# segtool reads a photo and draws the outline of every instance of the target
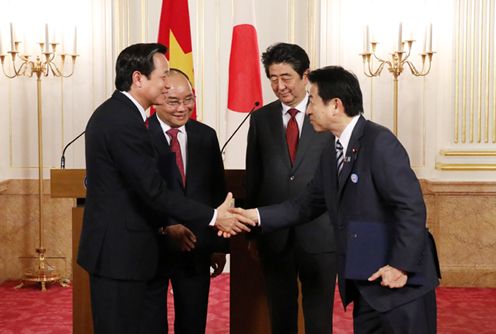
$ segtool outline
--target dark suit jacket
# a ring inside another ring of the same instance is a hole
[[[168,190],[166,185],[156,168],[155,152],[150,139],[149,133],[137,108],[130,99],[116,90],[111,97],[95,110],[86,127],[86,154],[87,194],[77,262],[90,273],[115,279],[136,280],[145,280],[153,277],[156,271],[157,253],[156,233],[158,226],[153,225],[150,212],[160,215],[163,219],[162,224],[166,225],[168,217],[179,219],[191,226],[203,225],[213,217],[213,209],[203,204],[195,202]]]
[[[315,133],[306,115],[298,145],[295,163],[291,166],[287,145],[282,117],[282,104],[277,100],[254,112],[251,117],[248,138],[246,161],[247,207],[258,207],[282,202],[301,193],[314,174],[323,149],[331,143],[331,136],[327,133]],[[330,252],[335,250],[335,244],[333,230],[326,213],[311,222],[303,225],[260,235],[259,240],[259,246],[262,251],[280,252],[287,246],[289,235],[293,233],[297,245],[307,252],[312,253]]]
[[[191,119],[185,125],[187,134],[186,187],[183,187],[181,177],[176,164],[175,155],[171,150],[156,114],[149,119],[149,129],[152,141],[158,156],[158,170],[167,183],[168,189],[182,194],[192,199],[210,206],[216,207],[222,203],[226,195],[226,189],[223,163],[215,130],[206,125]],[[217,236],[216,232],[213,228],[208,226],[209,220],[203,225],[192,228],[192,232],[197,236],[197,242],[195,250],[191,252],[183,252],[174,255],[181,255],[187,259],[194,260],[196,256],[208,255],[215,251],[228,252],[228,241]],[[174,244],[164,236],[159,239],[169,253],[179,253]],[[171,218],[169,224],[177,224],[182,222]]]
[[[346,258],[352,239],[362,236],[349,233],[348,228],[351,222],[372,222],[386,224],[385,230],[390,230],[387,263],[392,266],[423,277],[421,285],[407,285],[400,289],[382,288],[378,282],[354,281],[361,294],[373,308],[379,311],[386,311],[417,298],[438,286],[438,275],[435,265],[434,253],[425,224],[426,214],[422,193],[416,176],[410,167],[408,155],[398,140],[388,129],[360,117],[353,131],[346,155],[350,159],[343,165],[338,184],[335,151],[325,151],[318,170],[305,192],[295,199],[276,206],[260,209],[262,229],[268,231],[294,224],[305,217],[310,218],[327,211],[331,214],[337,233],[339,262],[339,287],[343,302],[347,305],[353,297],[348,294],[345,266]],[[369,253],[363,253],[364,258],[370,257]]]

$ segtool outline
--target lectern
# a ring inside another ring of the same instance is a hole
[[[268,315],[268,309],[264,287],[265,285],[259,261],[249,250],[249,242],[245,235],[241,234],[231,239],[230,247],[230,333],[235,334],[270,334],[270,321]],[[235,199],[235,205],[239,207],[243,207],[246,196],[245,177],[245,170],[227,170],[225,172],[227,189],[232,192]]]
[[[270,321],[266,295],[264,278],[258,256],[255,256],[250,248],[249,241],[245,235],[241,234],[231,239],[230,246],[231,257],[230,266],[230,334],[271,334]],[[245,170],[226,170],[225,174],[227,189],[232,192],[236,201],[235,205],[243,208],[246,197]],[[298,333],[305,334],[303,313],[302,310],[301,287],[299,287],[300,293],[298,313]]]
[[[81,231],[84,206],[84,200],[86,196],[85,179],[85,169],[53,169],[51,172],[51,197],[60,198],[71,198],[75,199],[75,204],[72,210],[72,244],[73,302],[73,334],[93,334],[92,318],[90,303],[89,280],[87,272],[78,265],[76,261],[80,235]]]

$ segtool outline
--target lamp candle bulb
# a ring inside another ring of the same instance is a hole
[[[77,53],[77,28],[75,25],[74,29],[74,33],[73,46],[73,55],[76,55]]]
[[[45,24],[45,52],[49,52],[49,33],[48,24]]]
[[[428,36],[429,42],[428,47],[429,45],[428,51],[431,52],[432,52],[432,23],[430,23],[428,27]]]
[[[11,51],[15,51],[15,38],[14,27],[12,22],[10,22],[10,33],[11,47]]]
[[[370,40],[369,31],[369,27],[370,26],[366,25],[364,31],[364,40],[363,51],[364,53],[368,53],[370,50]]]
[[[397,51],[402,51],[402,24],[401,22],[399,23],[398,38],[397,47]]]

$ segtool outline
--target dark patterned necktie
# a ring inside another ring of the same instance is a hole
[[[293,165],[295,160],[299,137],[299,131],[298,124],[295,117],[298,112],[297,109],[292,108],[287,111],[291,117],[287,125],[286,132],[286,137],[291,163]]]
[[[167,131],[167,133],[171,139],[170,144],[170,148],[171,152],[175,153],[177,166],[181,175],[182,183],[184,187],[185,185],[185,173],[180,144],[177,138],[177,135],[179,131],[177,128],[172,128]]]
[[[339,175],[343,167],[344,163],[344,156],[343,147],[339,140],[337,140],[335,145],[336,151],[336,158],[338,175]]]

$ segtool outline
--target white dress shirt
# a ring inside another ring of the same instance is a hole
[[[308,102],[308,94],[306,94],[304,98],[298,105],[294,107],[295,110],[296,108],[299,112],[295,115],[296,122],[297,121],[299,132],[299,137],[301,137],[301,135],[303,124]],[[283,122],[284,128],[287,128],[287,125],[291,117],[289,113],[288,114],[288,110],[293,108],[289,106],[282,103],[282,112]]]
[[[339,139],[340,142],[343,147],[343,151],[345,159],[345,163],[346,161],[346,154],[349,143],[351,136],[360,116],[360,114],[355,116],[354,116],[350,122],[345,128],[341,134],[341,136],[335,138],[336,142]]]

